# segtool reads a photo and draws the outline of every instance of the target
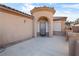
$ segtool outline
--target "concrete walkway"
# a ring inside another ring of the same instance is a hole
[[[9,47],[7,48],[6,49],[4,52],[0,53],[0,55],[5,56],[67,56],[68,54],[68,42],[66,42],[64,37],[62,36],[54,36],[51,38],[45,37],[41,37],[33,38],[29,40],[27,40],[23,42],[17,44]]]

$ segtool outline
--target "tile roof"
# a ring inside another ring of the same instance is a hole
[[[65,20],[66,22],[67,17],[57,16],[53,18],[55,20],[53,21]]]
[[[21,11],[15,9],[2,4],[0,4],[0,8],[7,9],[7,10],[12,11],[16,13],[20,14],[27,17],[31,17],[32,19],[32,15],[30,15]]]

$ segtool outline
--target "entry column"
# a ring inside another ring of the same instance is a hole
[[[52,37],[53,35],[53,20],[50,20],[49,23],[49,37]]]
[[[34,20],[34,37],[37,37],[37,22],[38,21]]]

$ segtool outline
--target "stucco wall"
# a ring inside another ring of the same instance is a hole
[[[61,31],[63,32],[67,31],[65,29],[65,21],[63,19],[61,22]]]
[[[51,12],[45,11],[41,11],[37,12],[33,13],[33,14],[35,17],[37,19],[42,16],[45,16],[50,19],[51,18],[53,18],[53,14]]]
[[[0,12],[0,45],[3,44],[5,44],[16,41],[27,39],[31,37],[32,37],[33,33],[32,30],[33,32],[32,24],[33,26],[32,20],[31,19],[26,17],[22,17],[10,14],[2,12]]]

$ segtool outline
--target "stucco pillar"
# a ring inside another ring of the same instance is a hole
[[[37,22],[38,21],[34,20],[34,37],[37,37]]]
[[[52,21],[54,20],[50,20],[49,23],[49,37],[52,37],[53,35],[53,25],[52,27],[53,23]]]

